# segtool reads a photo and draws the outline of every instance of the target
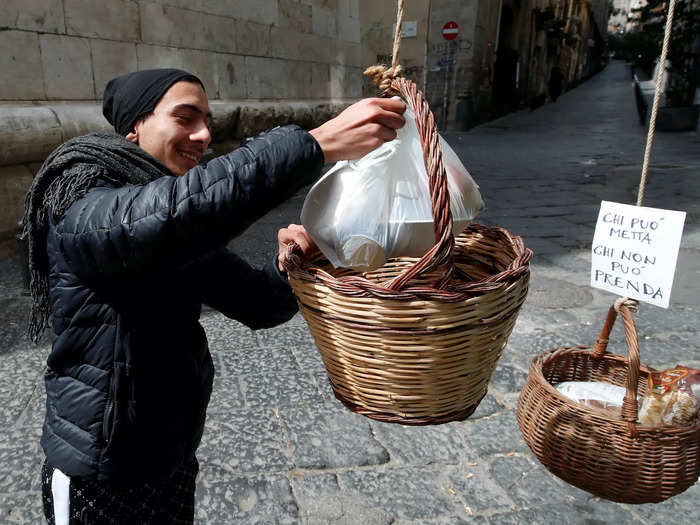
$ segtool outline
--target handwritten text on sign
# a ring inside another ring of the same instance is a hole
[[[682,232],[686,213],[682,212],[627,205],[602,200],[592,247],[591,286],[605,290],[627,297],[668,308]]]

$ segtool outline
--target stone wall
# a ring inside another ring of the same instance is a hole
[[[456,111],[459,97],[466,96],[473,88],[475,74],[474,65],[475,37],[479,37],[478,47],[486,36],[481,32],[477,33],[477,21],[480,1],[476,0],[432,0],[428,42],[427,65],[428,69],[426,95],[441,129],[456,127]],[[452,40],[446,40],[443,35],[443,28],[447,22],[455,22],[458,26],[458,36]]]
[[[33,176],[48,153],[70,137],[110,127],[101,115],[101,100],[106,83],[111,78],[135,70],[159,67],[175,67],[188,70],[202,78],[215,116],[214,137],[216,142],[234,141],[276,125],[292,122],[310,128],[328,119],[362,95],[362,62],[359,0],[1,0],[0,13],[0,140],[0,257],[16,251],[14,236],[17,222],[22,213],[23,198]]]
[[[404,75],[416,83],[426,96],[440,129],[458,129],[461,125],[457,120],[457,104],[469,94],[471,104],[476,97],[481,84],[482,65],[486,70],[493,61],[493,52],[486,49],[490,41],[492,49],[498,22],[498,3],[484,0],[410,0],[405,3],[404,23],[414,23],[416,27],[415,35],[404,36],[401,43],[399,62],[404,70]],[[382,62],[390,64],[393,40],[393,25],[396,19],[396,1],[361,0],[361,46],[364,63]],[[459,25],[459,33],[454,40],[446,40],[442,35],[443,26],[452,20]],[[365,81],[364,95],[369,95],[377,91]]]
[[[201,78],[211,99],[308,99],[358,97],[361,92],[361,78],[356,74],[361,65],[359,0],[3,0],[0,4],[0,66],[3,72],[0,82],[0,101],[100,100],[106,81],[120,74],[138,69],[175,66],[192,71]]]
[[[374,0],[360,0],[361,28],[361,44],[363,64],[370,65],[380,63],[391,65],[397,6],[395,0],[378,2]],[[430,0],[410,0],[405,3],[404,22],[404,35],[402,39],[399,54],[399,62],[403,69],[404,76],[415,82],[419,89],[424,89],[426,50],[429,26],[429,12]],[[376,87],[365,80],[364,94],[368,96],[376,93]],[[415,26],[415,33],[411,30]]]

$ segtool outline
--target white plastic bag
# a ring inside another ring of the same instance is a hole
[[[435,243],[429,185],[418,131],[413,112],[408,107],[404,114],[406,125],[398,130],[396,139],[386,143],[359,160],[339,162],[320,179],[309,191],[302,210],[301,221],[321,251],[335,267],[347,267],[362,271],[372,270],[384,264],[388,258],[402,256],[423,256]],[[440,143],[447,175],[454,234],[459,234],[484,206],[478,187],[458,157],[441,136]]]
[[[558,391],[570,399],[590,407],[609,409],[621,409],[626,392],[626,388],[604,382],[568,381],[557,384],[555,387]]]

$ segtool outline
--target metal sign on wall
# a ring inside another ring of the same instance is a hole
[[[457,23],[453,21],[448,21],[443,27],[442,31],[442,35],[445,40],[452,40],[456,39],[459,33],[459,27]]]

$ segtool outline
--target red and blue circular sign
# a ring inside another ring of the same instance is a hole
[[[457,23],[453,21],[449,21],[443,26],[442,33],[443,38],[447,40],[452,40],[456,39],[459,33],[459,27]]]

